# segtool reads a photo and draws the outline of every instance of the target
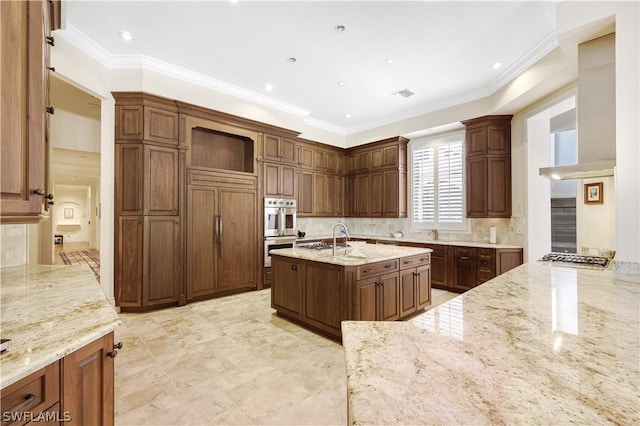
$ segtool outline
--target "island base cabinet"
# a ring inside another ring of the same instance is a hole
[[[304,304],[302,312],[304,321],[313,327],[339,338],[341,334],[341,321],[347,314],[347,290],[344,284],[342,267],[325,264],[311,263],[306,265],[303,295],[304,299]]]
[[[400,292],[400,280],[397,272],[390,273],[361,280],[356,283],[356,300],[355,319],[367,321],[394,321],[400,318],[399,296]]]
[[[271,306],[279,312],[294,319],[302,319],[302,290],[304,283],[306,266],[304,262],[292,261],[274,256],[272,256],[272,272],[273,280],[271,296]]]
[[[62,411],[66,425],[114,425],[114,336],[112,332],[68,355],[63,358],[62,393]]]
[[[418,312],[423,309],[431,303],[431,277],[430,273],[431,269],[429,264],[428,264],[400,271],[400,318],[406,318]]]

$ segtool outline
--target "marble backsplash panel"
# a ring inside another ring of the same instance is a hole
[[[2,268],[23,265],[27,263],[27,225],[0,225],[0,268]]]
[[[410,219],[372,218],[297,218],[298,229],[306,232],[308,236],[319,235],[330,235],[335,224],[339,222],[345,223],[351,234],[383,236],[391,236],[392,232],[402,231],[405,237],[428,241],[433,239],[431,232],[426,230],[410,230]],[[443,241],[460,241],[489,242],[489,234],[491,225],[496,227],[497,243],[523,246],[523,235],[515,233],[516,227],[515,218],[509,219],[470,219],[470,232],[458,233],[439,231],[439,239]]]

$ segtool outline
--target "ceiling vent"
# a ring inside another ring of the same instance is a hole
[[[395,93],[401,96],[407,98],[416,94],[412,91],[408,89],[404,89]]]

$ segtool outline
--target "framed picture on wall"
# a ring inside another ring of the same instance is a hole
[[[596,183],[590,183],[584,184],[584,204],[603,204],[603,182],[598,182]]]
[[[74,209],[72,208],[64,208],[64,219],[73,219],[74,215]]]

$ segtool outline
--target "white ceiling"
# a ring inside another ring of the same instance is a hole
[[[280,1],[215,1],[69,1],[63,3],[67,29],[81,33],[112,59],[143,55],[216,80],[222,85],[232,86],[242,96],[262,103],[303,110],[310,124],[348,134],[486,96],[498,89],[558,45],[555,34],[555,2],[537,1],[443,1],[372,1]],[[407,98],[394,94],[405,88],[416,94]],[[134,39],[125,42],[119,35],[124,30],[129,31]],[[498,71],[491,67],[496,61],[504,64]],[[346,31],[336,32],[336,25],[345,25]],[[266,83],[274,86],[271,92],[265,90]],[[385,62],[388,58],[396,60],[392,65]],[[287,60],[291,57],[298,59],[294,64]]]

